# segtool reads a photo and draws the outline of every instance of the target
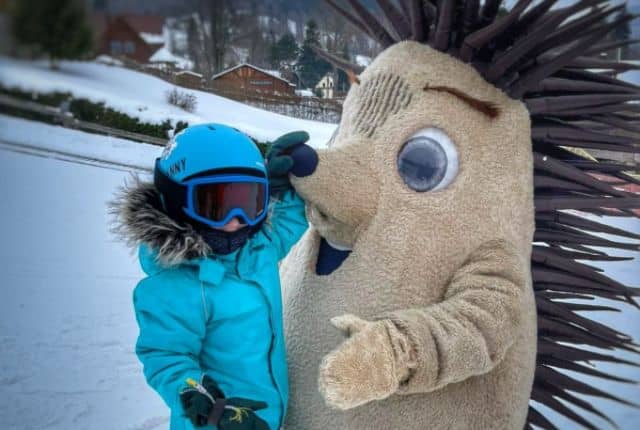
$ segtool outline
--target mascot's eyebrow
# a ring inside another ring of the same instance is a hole
[[[498,107],[493,103],[476,99],[465,93],[455,88],[444,86],[429,86],[428,84],[422,89],[425,91],[439,91],[446,92],[455,96],[460,99],[471,107],[482,113],[492,119],[497,117],[500,113]]]

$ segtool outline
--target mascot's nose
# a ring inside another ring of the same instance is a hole
[[[318,154],[313,148],[305,144],[300,144],[295,146],[289,155],[291,156],[294,162],[293,166],[289,172],[298,177],[303,177],[311,175],[315,171],[318,164]]]

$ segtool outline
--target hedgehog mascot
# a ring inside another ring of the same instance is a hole
[[[336,11],[386,48],[365,70],[359,70],[326,52],[323,56],[351,73],[352,86],[344,102],[342,120],[327,147],[304,160],[316,167],[308,176],[291,178],[296,189],[306,200],[310,228],[283,264],[285,324],[290,371],[291,399],[286,428],[293,430],[555,429],[548,416],[528,403],[549,407],[581,427],[597,428],[581,410],[609,419],[576,392],[631,404],[562,371],[617,380],[623,379],[590,366],[590,361],[623,362],[604,350],[623,349],[638,352],[631,338],[579,313],[612,308],[584,302],[580,299],[602,298],[632,304],[639,291],[608,277],[591,264],[619,259],[593,247],[637,249],[640,236],[599,222],[599,215],[635,216],[640,200],[624,186],[639,183],[622,163],[591,157],[588,149],[638,153],[640,88],[613,77],[633,66],[596,57],[626,42],[606,42],[605,35],[633,17],[602,1],[519,0],[507,13],[500,13],[500,0],[379,1],[377,15],[357,0],[344,4],[327,0]],[[621,236],[622,241],[603,239],[601,232]]]

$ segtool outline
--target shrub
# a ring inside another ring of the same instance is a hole
[[[197,106],[197,99],[195,94],[180,91],[176,88],[171,89],[166,92],[166,98],[167,102],[184,110],[188,112],[193,113]]]
[[[174,126],[171,120],[167,119],[160,124],[141,122],[138,118],[132,117],[108,107],[103,102],[95,102],[82,98],[73,98],[70,93],[56,92],[40,94],[28,92],[15,88],[5,88],[0,85],[0,94],[5,94],[17,98],[56,107],[60,106],[64,102],[69,102],[69,110],[75,119],[98,124],[122,130],[159,138],[166,139],[168,130],[174,129],[176,133],[189,125],[183,121],[178,121]],[[52,117],[33,113],[19,109],[0,106],[0,112],[7,114],[50,123],[56,123]]]

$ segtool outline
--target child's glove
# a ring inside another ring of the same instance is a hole
[[[266,155],[267,170],[269,178],[270,194],[275,197],[293,188],[292,187],[289,178],[289,172],[301,177],[311,174],[317,164],[317,155],[313,149],[304,143],[310,139],[308,133],[303,131],[296,131],[284,135],[275,140],[271,145]]]
[[[216,426],[220,430],[270,430],[268,424],[256,415],[255,411],[266,408],[267,403],[239,398],[224,399],[224,395],[215,382],[208,375],[204,375],[201,384],[191,380],[187,381],[192,388],[186,388],[180,394],[180,398],[185,414],[195,427],[203,427],[209,424]]]

